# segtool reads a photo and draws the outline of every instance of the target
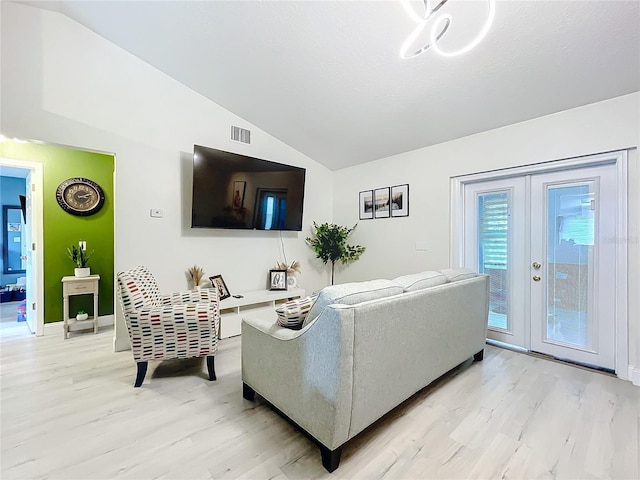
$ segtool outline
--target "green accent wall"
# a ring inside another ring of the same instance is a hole
[[[5,141],[0,143],[0,157],[42,163],[43,167],[43,212],[44,224],[43,229],[44,243],[43,247],[44,265],[44,322],[49,323],[62,320],[62,287],[61,280],[63,276],[73,275],[75,266],[66,254],[66,248],[83,240],[87,242],[87,252],[94,252],[89,262],[91,273],[100,275],[99,300],[99,315],[112,315],[114,307],[114,188],[113,184],[115,160],[113,155],[90,152],[52,145]],[[60,183],[71,177],[85,177],[99,184],[104,191],[105,201],[103,208],[96,214],[85,217],[72,215],[61,209],[56,200],[56,189]],[[92,297],[87,295],[70,297],[70,314],[75,315],[80,308],[91,314],[93,309]]]

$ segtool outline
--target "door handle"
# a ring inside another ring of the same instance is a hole
[[[542,265],[540,264],[542,263],[537,262],[533,262],[532,267],[536,270],[540,269]]]
[[[536,275],[532,277],[535,282],[539,282],[541,279],[541,277],[537,275]]]

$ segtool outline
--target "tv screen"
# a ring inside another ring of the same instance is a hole
[[[301,231],[306,169],[196,145],[194,144],[193,172],[192,227],[215,228]]]

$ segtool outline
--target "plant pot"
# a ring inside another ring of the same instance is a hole
[[[88,314],[86,313],[80,313],[76,315],[76,319],[79,321],[87,320],[88,318]]]
[[[288,288],[293,288],[297,287],[297,278],[293,275],[288,275],[287,278],[287,282]]]
[[[90,276],[90,267],[86,267],[82,268],[76,268],[74,269],[74,273],[75,277],[86,277]]]

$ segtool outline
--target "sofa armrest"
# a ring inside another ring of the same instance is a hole
[[[275,319],[269,320],[254,317],[242,319],[242,378],[244,382],[327,448],[335,449],[347,440],[351,411],[353,371],[353,308],[327,308],[317,319],[301,330],[286,329],[275,324]]]
[[[198,303],[219,302],[218,292],[217,289],[201,289],[199,290],[192,290],[174,293],[162,296],[162,305],[174,305]]]
[[[302,334],[303,330],[295,330],[278,325],[273,319],[268,320],[260,317],[243,317],[243,323],[247,323],[247,325],[257,330],[278,340],[286,341],[298,338]]]

